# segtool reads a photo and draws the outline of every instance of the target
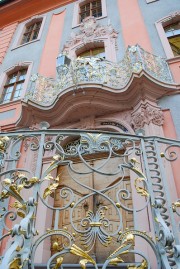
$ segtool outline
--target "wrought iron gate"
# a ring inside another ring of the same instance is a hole
[[[176,196],[173,173],[179,161],[177,154],[180,146],[180,142],[158,137],[146,137],[93,131],[89,133],[83,131],[47,130],[45,124],[40,131],[25,131],[2,134],[0,138],[1,178],[2,189],[0,198],[1,202],[1,248],[2,252],[0,268],[39,268],[36,264],[40,256],[47,256],[45,267],[55,269],[76,266],[73,261],[78,262],[80,268],[92,267],[105,269],[116,265],[123,268],[180,268],[179,219],[178,207],[180,207],[180,201]],[[59,167],[65,167],[67,180],[63,181],[63,175],[56,172]],[[94,184],[87,183],[91,175],[96,175]],[[133,216],[131,225],[125,225],[128,216]],[[103,155],[99,161],[92,164],[92,160],[96,160]],[[66,226],[63,225],[67,214]],[[40,233],[36,230],[40,226]],[[129,182],[127,187],[124,181]],[[96,248],[100,254],[96,254]],[[58,199],[58,204],[54,201]]]

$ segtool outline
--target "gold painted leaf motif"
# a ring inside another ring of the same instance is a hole
[[[54,190],[56,190],[59,184],[60,183],[51,183],[44,191],[43,195],[43,199],[46,199],[47,197],[47,196],[51,195]]]

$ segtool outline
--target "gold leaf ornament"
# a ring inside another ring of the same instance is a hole
[[[138,178],[135,180],[135,184],[134,185],[136,189],[137,193],[138,193],[142,196],[148,197],[149,195],[149,193],[145,190],[146,189],[140,186],[138,186],[139,183],[144,181],[144,178]]]
[[[40,180],[36,177],[31,177],[33,178],[29,179],[29,182],[32,184],[38,183]]]
[[[55,266],[51,269],[58,269],[61,265],[63,261],[63,257],[59,257],[56,259],[56,263]]]
[[[43,199],[45,199],[50,195],[52,194],[54,190],[56,190],[59,184],[60,183],[51,183],[44,191],[43,195]]]
[[[26,210],[27,207],[26,204],[21,204],[20,202],[16,201],[11,205],[10,206],[10,207],[18,209]]]
[[[91,263],[95,265],[95,263],[94,259],[90,256],[89,257],[88,253],[83,250],[74,244],[73,244],[71,248],[70,249],[70,253],[75,255],[78,256],[79,256],[85,259],[87,261],[82,261],[82,264],[81,265],[85,266],[83,265],[87,263],[87,262]]]
[[[19,258],[14,258],[13,260],[9,265],[9,269],[18,269],[22,268],[21,261],[21,259]]]
[[[88,260],[87,259],[83,259],[79,261],[79,265],[80,264],[82,269],[86,269],[86,265],[88,262]]]
[[[125,261],[119,257],[117,257],[112,259],[111,259],[109,263],[110,264],[116,266],[119,264],[117,263],[122,263]]]

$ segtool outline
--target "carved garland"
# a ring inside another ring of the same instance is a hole
[[[151,106],[149,105],[142,105],[138,111],[132,113],[132,122],[131,122],[135,130],[138,129],[143,128],[145,124],[150,124],[151,122],[156,125],[160,126],[163,125],[164,121],[164,118],[163,113],[160,108]]]

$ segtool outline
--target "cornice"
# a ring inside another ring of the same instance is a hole
[[[102,85],[92,85],[86,84],[82,85],[73,93],[73,87],[60,92],[53,104],[49,106],[43,106],[35,103],[29,100],[26,102],[22,102],[22,116],[17,126],[30,126],[35,118],[37,123],[43,120],[48,121],[52,127],[55,126],[78,121],[82,116],[87,117],[93,114],[93,115],[99,117],[111,113],[121,112],[131,110],[142,100],[149,100],[150,102],[157,103],[157,100],[165,95],[177,92],[179,92],[180,86],[176,85],[159,83],[159,84],[152,80],[151,80],[143,73],[140,77],[134,76],[128,86],[122,90],[114,90]]]
[[[66,5],[75,1],[76,0],[37,0],[16,0],[4,6],[0,7],[0,29],[11,24],[25,20],[35,15],[38,15],[49,11],[60,7]]]

